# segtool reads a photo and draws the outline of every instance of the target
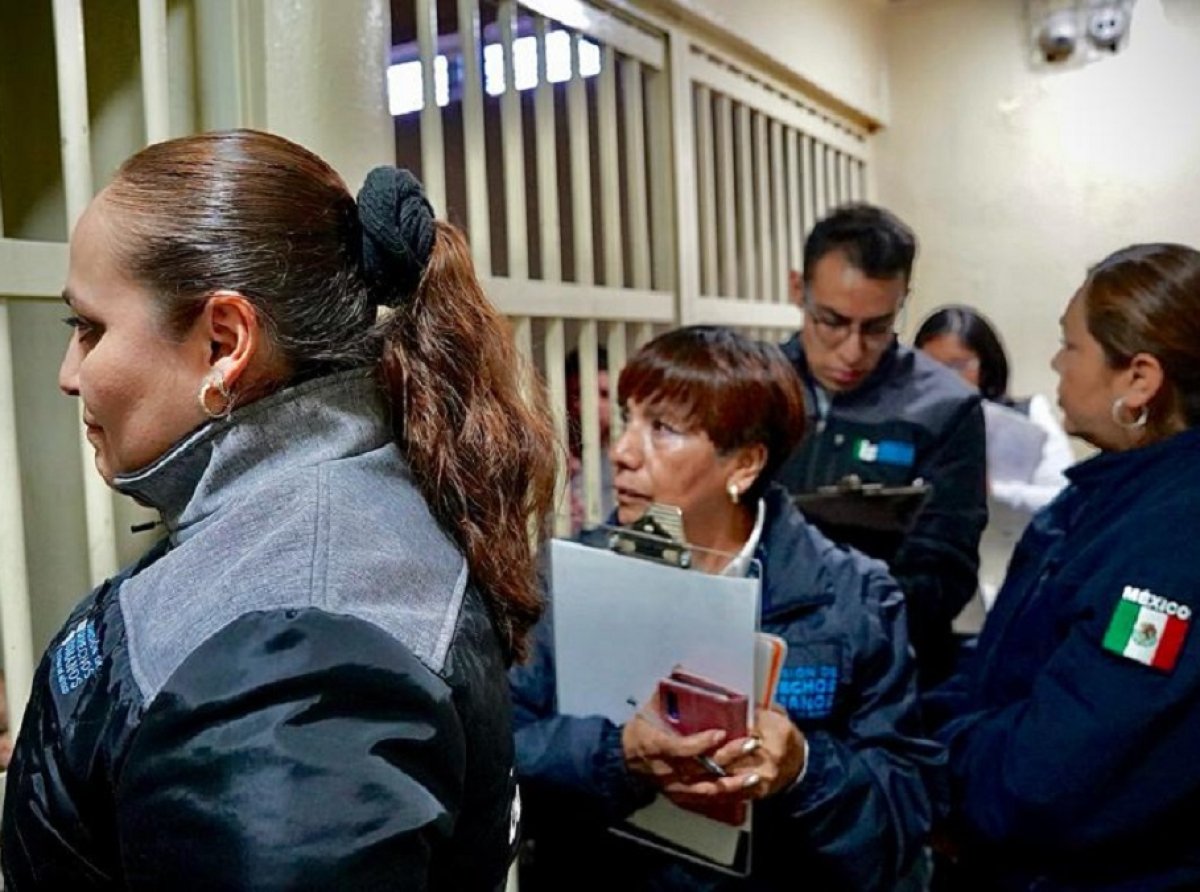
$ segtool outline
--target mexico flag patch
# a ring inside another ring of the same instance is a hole
[[[1132,586],[1126,586],[1105,634],[1102,646],[1107,650],[1152,667],[1168,672],[1173,670],[1189,626],[1192,611],[1190,606],[1155,595],[1150,591]]]

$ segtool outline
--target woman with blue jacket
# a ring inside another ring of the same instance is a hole
[[[1035,518],[1019,544],[970,666],[929,701],[939,711],[940,737],[949,747],[953,803],[947,836],[958,853],[961,876],[941,877],[945,890],[1179,890],[1200,888],[1200,839],[1195,829],[1200,800],[1200,644],[1192,624],[1200,601],[1200,511],[1200,252],[1179,245],[1153,244],[1119,250],[1092,269],[1062,317],[1062,346],[1054,360],[1067,430],[1101,449],[1101,454],[1068,470],[1069,487]]]
[[[744,573],[756,557],[762,564],[761,628],[786,638],[789,647],[776,708],[758,711],[754,737],[717,743],[705,733],[674,739],[639,717],[620,727],[601,717],[560,715],[555,708],[554,656],[548,622],[540,624],[532,662],[511,672],[516,710],[517,763],[533,850],[522,891],[566,888],[771,890],[787,888],[890,890],[909,869],[929,827],[930,809],[921,774],[939,750],[920,736],[902,593],[881,564],[834,545],[809,526],[783,490],[766,483],[801,435],[805,417],[800,383],[779,350],[716,327],[690,327],[663,334],[643,347],[621,373],[618,395],[626,423],[610,450],[620,523],[631,523],[654,501],[682,508],[685,538],[693,545],[738,556],[724,566],[714,556],[703,569],[718,573]],[[741,881],[618,839],[606,830],[661,792],[685,807],[724,800],[755,799],[752,874]],[[730,773],[728,778],[698,781],[686,771],[695,755],[708,753]],[[832,681],[825,696],[805,696],[801,691],[808,677]]]

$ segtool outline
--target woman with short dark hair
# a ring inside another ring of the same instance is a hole
[[[158,143],[131,157],[90,205],[73,232],[66,291],[71,337],[60,371],[60,389],[79,399],[98,470],[111,487],[161,511],[166,536],[149,554],[88,595],[52,641],[38,670],[8,777],[2,849],[6,889],[325,889],[496,890],[503,882],[516,836],[512,738],[504,673],[541,611],[529,534],[550,507],[554,474],[553,428],[536,392],[528,403],[511,335],[477,283],[462,233],[435,218],[418,182],[403,170],[376,168],[355,199],[328,164],[285,138],[236,130]]]
[[[966,306],[947,306],[934,311],[920,326],[914,338],[914,346],[929,353],[977,389],[985,399],[1006,404],[1011,402],[1008,393],[1009,365],[1004,348],[998,335],[988,320],[978,311]]]
[[[1036,461],[1028,463],[1028,476],[1024,479],[1012,479],[997,471],[995,460],[989,468],[989,482],[993,494],[1006,504],[1030,513],[1046,505],[1066,484],[1063,473],[1075,460],[1070,444],[1048,401],[1040,395],[1018,400],[1009,395],[1009,363],[1002,341],[990,322],[979,312],[967,306],[948,306],[935,311],[923,322],[914,338],[914,345],[959,375],[993,405],[1024,415],[1043,435],[1040,452]],[[990,411],[987,419],[993,427],[1005,428],[996,416],[1008,414]],[[999,444],[994,443],[989,429],[989,457],[993,457]]]
[[[1068,470],[1069,488],[1034,519],[1018,547],[969,669],[931,697],[928,704],[949,749],[954,809],[948,830],[960,856],[961,879],[942,888],[972,890],[1167,890],[1200,888],[1200,842],[1191,817],[1200,813],[1200,642],[1191,626],[1200,601],[1200,564],[1194,557],[1200,529],[1200,252],[1180,245],[1150,244],[1119,250],[1091,270],[1062,317],[1062,346],[1054,360],[1067,430],[1102,450],[1100,454]]]
[[[948,306],[935,311],[920,325],[913,345],[954,372],[983,395],[988,459],[989,520],[980,543],[980,588],[984,607],[991,608],[1017,540],[1035,512],[1051,502],[1068,483],[1063,473],[1076,461],[1072,447],[1048,399],[1040,394],[1015,401],[1008,393],[1009,365],[1004,346],[997,332],[983,314],[967,306]]]
[[[757,711],[755,737],[715,742],[708,733],[672,738],[639,716],[621,727],[604,718],[557,714],[550,623],[540,623],[533,660],[511,672],[516,709],[518,766],[534,857],[522,880],[523,892],[574,888],[779,890],[800,884],[817,890],[891,890],[912,864],[931,819],[921,769],[937,756],[937,747],[919,737],[914,668],[908,645],[903,596],[882,565],[834,545],[806,523],[786,492],[768,481],[804,432],[802,384],[779,349],[718,327],[696,326],[665,333],[642,347],[620,373],[618,397],[626,422],[611,448],[619,523],[638,520],[652,502],[681,507],[685,536],[707,572],[745,575],[757,558],[762,574],[761,627],[786,639],[789,647],[782,688],[819,670],[835,680],[832,699],[782,695],[773,709]],[[605,830],[648,803],[661,791],[686,808],[755,799],[752,875],[737,882],[689,862],[618,840]],[[707,753],[730,774],[725,779],[696,778],[694,756]]]

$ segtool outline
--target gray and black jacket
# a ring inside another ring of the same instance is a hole
[[[894,342],[862,385],[849,392],[832,395],[823,414],[798,334],[782,347],[804,381],[808,399],[808,432],[798,449],[776,474],[776,480],[793,492],[808,492],[856,474],[863,482],[899,486],[921,479],[933,490],[899,549],[888,557],[890,571],[903,588],[908,604],[908,623],[923,686],[930,686],[948,675],[955,655],[950,623],[975,593],[979,563],[978,546],[987,519],[985,430],[980,398],[953,374],[924,355]]]
[[[39,667],[8,777],[1,845],[8,890],[317,889],[493,890],[502,884],[516,834],[510,710],[505,682],[506,654],[460,553],[431,517],[392,438],[386,411],[370,372],[356,371],[309,381],[267,397],[193,433],[148,468],[117,480],[118,488],[161,511],[170,535],[138,563],[102,585],[83,601],[51,643]]]

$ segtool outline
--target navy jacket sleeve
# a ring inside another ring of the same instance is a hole
[[[523,793],[529,804],[529,816],[535,828],[539,815],[568,814],[607,823],[621,820],[653,799],[654,790],[630,774],[624,759],[620,727],[602,716],[583,717],[559,715],[556,710],[552,618],[549,610],[535,630],[533,655],[527,664],[515,666],[509,673],[513,699],[517,770]]]
[[[926,728],[933,734],[952,720],[961,716],[971,710],[971,667],[976,655],[971,650],[963,649],[966,651],[959,663],[958,671],[933,689],[925,692],[921,696],[921,710]],[[973,638],[972,644],[978,640]]]
[[[426,889],[431,885],[430,853],[451,832],[464,792],[465,738],[448,686],[389,635],[364,621],[312,609],[252,613],[232,623],[188,656],[149,705],[118,774],[115,792],[125,884],[130,890],[237,889]]]
[[[806,773],[799,783],[764,805],[796,829],[786,835],[789,844],[811,849],[843,888],[893,890],[927,839],[932,815],[925,781],[941,765],[944,755],[940,746],[922,736],[917,704],[914,664],[908,651],[904,599],[892,580],[880,572],[863,580],[867,610],[864,616],[863,645],[856,660],[854,686],[860,693],[849,716],[847,733],[837,735],[821,729],[806,734],[810,752]]]
[[[1073,623],[1033,681],[1028,695],[995,707],[970,712],[950,722],[940,734],[950,747],[950,768],[958,826],[965,829],[965,841],[1045,853],[1057,859],[1074,851],[1092,851],[1108,842],[1118,845],[1150,826],[1162,826],[1165,816],[1184,814],[1198,794],[1196,772],[1176,773],[1171,766],[1191,763],[1200,745],[1195,709],[1200,695],[1200,642],[1190,629],[1173,671],[1161,671],[1104,648],[1104,635],[1126,585],[1135,585],[1195,610],[1200,607],[1200,575],[1191,559],[1180,561],[1179,555],[1194,552],[1189,530],[1144,539],[1135,553],[1114,554],[1071,591],[1061,589],[1040,595],[1070,603]]]
[[[950,422],[946,434],[913,473],[932,485],[932,492],[891,565],[891,571],[906,594],[910,638],[923,666],[932,668],[934,678],[947,673],[952,654],[943,652],[950,623],[973,595],[977,585],[979,540],[987,520],[985,431],[982,406],[973,400]]]

